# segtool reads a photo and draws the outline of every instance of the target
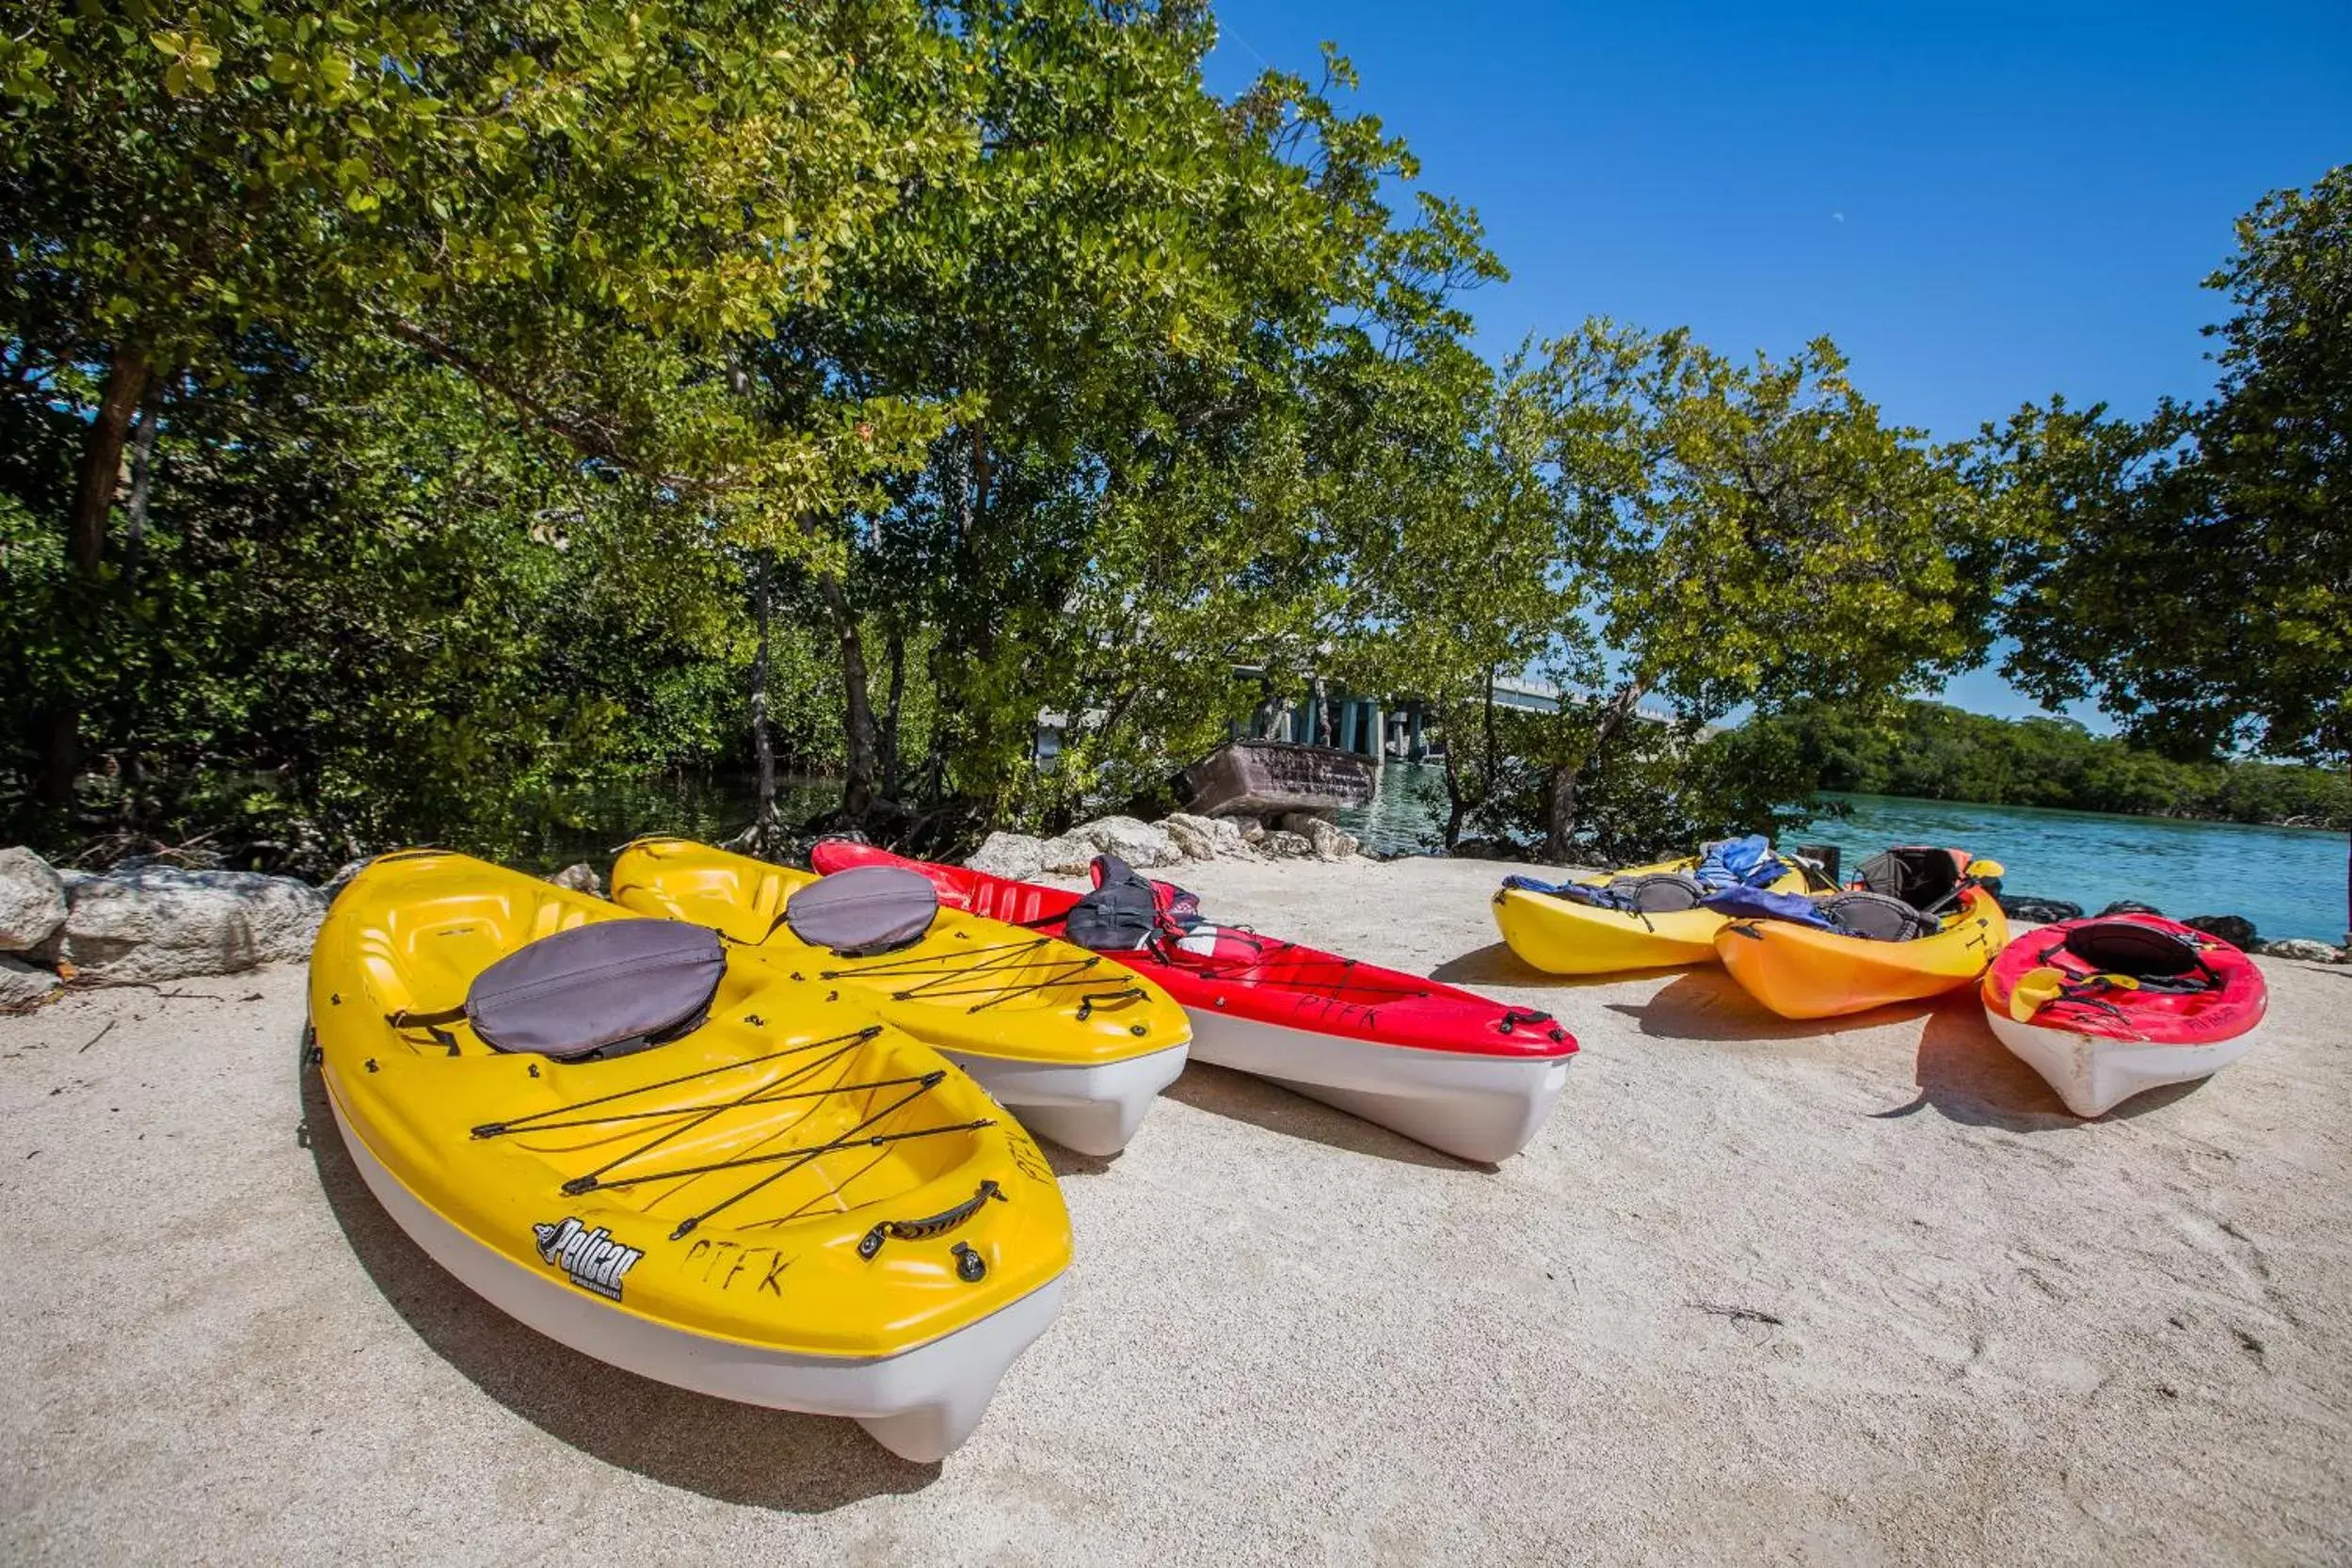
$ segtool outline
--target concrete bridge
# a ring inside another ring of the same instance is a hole
[[[1391,699],[1322,689],[1323,723],[1316,723],[1317,689],[1311,685],[1298,701],[1279,700],[1272,712],[1263,704],[1250,724],[1233,724],[1229,731],[1235,739],[1247,734],[1302,744],[1326,744],[1358,755],[1419,761],[1432,753],[1425,730],[1425,707],[1418,698]],[[1546,681],[1497,676],[1491,686],[1496,707],[1541,713],[1558,712],[1563,703],[1591,700]],[[1639,708],[1635,717],[1646,722],[1669,723],[1672,715],[1658,709]]]
[[[1326,744],[1356,755],[1417,761],[1443,751],[1443,744],[1432,746],[1427,731],[1425,707],[1419,699],[1373,696],[1346,693],[1327,684],[1322,687],[1323,724],[1313,722],[1318,687],[1310,685],[1296,697],[1272,697],[1248,720],[1228,724],[1228,738],[1251,737],[1305,744]],[[1559,712],[1562,703],[1592,700],[1545,681],[1499,675],[1491,685],[1496,707],[1544,714]],[[1033,753],[1038,761],[1048,761],[1059,754],[1069,719],[1066,713],[1046,710],[1039,713]],[[1635,717],[1647,723],[1670,723],[1672,715],[1656,708],[1639,708]],[[1235,675],[1252,679],[1263,673],[1256,667],[1236,667]]]

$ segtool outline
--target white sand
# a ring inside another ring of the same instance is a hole
[[[83,994],[0,1028],[0,1561],[24,1562],[780,1563],[2326,1562],[2352,1551],[2352,969],[2269,962],[2274,1022],[2265,1048],[2200,1089],[2168,1091],[2083,1126],[1984,1031],[1973,999],[1825,1028],[1766,1022],[1719,973],[1544,984],[1496,947],[1484,903],[1497,867],[1420,860],[1384,866],[1188,868],[1216,913],[1552,1008],[1585,1044],[1560,1111],[1527,1154],[1494,1171],[1467,1167],[1250,1079],[1195,1066],[1115,1162],[1060,1157],[1080,1248],[1068,1312],[1011,1371],[975,1440],[939,1467],[898,1462],[849,1424],[741,1408],[623,1376],[508,1322],[427,1262],[363,1192],[296,1062],[302,975],[293,967],[148,991]]]

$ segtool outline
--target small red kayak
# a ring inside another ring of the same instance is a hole
[[[2174,920],[2148,914],[2123,914],[2060,922],[2021,935],[1996,959],[1980,984],[1988,1024],[2009,1049],[2038,1071],[2075,1113],[2094,1117],[2147,1089],[2210,1076],[2249,1049],[2267,1009],[2266,984],[2257,965],[2236,947]]]
[[[1502,1003],[1438,982],[1231,927],[1202,924],[1117,955],[1119,962],[1163,988],[1185,1009],[1194,1025],[1191,1057],[1266,1078],[1464,1160],[1494,1163],[1519,1152],[1540,1128],[1562,1089],[1577,1043],[1549,1014]],[[810,862],[821,874],[858,866],[889,865],[920,872],[935,885],[944,904],[1035,931],[1058,934],[1081,893],[897,856],[875,846],[829,839],[813,846]]]

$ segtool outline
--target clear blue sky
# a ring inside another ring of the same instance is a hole
[[[1321,40],[1336,40],[1363,78],[1354,104],[1406,138],[1422,163],[1421,184],[1474,205],[1513,278],[1475,296],[1480,345],[1492,358],[1598,313],[1654,328],[1686,325],[1719,350],[1786,352],[1825,332],[1852,359],[1857,383],[1894,419],[1951,440],[2053,392],[2139,415],[2165,393],[2194,397],[2212,385],[2199,327],[2220,316],[2221,299],[2198,284],[2232,248],[2232,220],[2270,188],[2305,184],[2352,154],[2352,3],[1977,6],[1452,3],[1220,0],[1211,85],[1230,93],[1268,64],[1314,75]],[[1989,669],[1953,682],[1946,700],[2005,715],[2036,710]]]

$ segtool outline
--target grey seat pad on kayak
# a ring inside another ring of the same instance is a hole
[[[783,919],[799,939],[844,957],[878,954],[911,945],[927,933],[938,913],[937,888],[920,873],[895,866],[856,867],[825,875],[789,895]]]
[[[1636,910],[1645,913],[1668,913],[1696,909],[1707,890],[1696,878],[1677,873],[1660,872],[1613,879],[1608,886],[1610,891],[1620,891],[1632,898]]]
[[[727,963],[718,935],[709,928],[665,920],[633,919],[593,922],[533,941],[483,970],[469,990],[465,1012],[477,1036],[499,1050],[573,1059],[624,1045],[659,1043],[687,1033],[706,1018]]]
[[[1847,935],[1876,941],[1908,941],[1937,934],[1941,923],[1901,900],[1889,895],[1864,890],[1850,890],[1819,901],[1816,908],[1837,923]]]

